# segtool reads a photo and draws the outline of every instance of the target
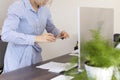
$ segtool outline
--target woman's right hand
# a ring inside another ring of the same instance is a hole
[[[49,33],[46,33],[35,37],[35,42],[55,42],[56,39],[55,38],[53,34]]]

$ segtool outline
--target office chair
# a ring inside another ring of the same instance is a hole
[[[113,35],[115,44],[114,47],[116,47],[120,42],[120,33],[116,33]]]
[[[0,72],[1,70],[0,74],[1,74],[4,66],[4,57],[7,46],[8,43],[7,42],[3,42],[1,39],[1,35],[0,38]]]

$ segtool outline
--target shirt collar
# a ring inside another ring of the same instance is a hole
[[[35,11],[30,2],[30,0],[23,0],[25,7],[29,10],[31,10],[35,12]]]

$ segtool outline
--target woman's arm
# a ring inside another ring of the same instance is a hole
[[[2,37],[1,37],[3,41],[8,42],[14,43],[17,44],[23,44],[30,45],[34,45],[35,40],[35,36],[22,33],[17,32],[16,29],[18,28],[20,20],[19,15],[20,14],[22,13],[18,13],[18,12],[17,8],[19,8],[15,6],[17,5],[12,5],[8,10],[8,17],[6,19],[2,28]]]
[[[54,34],[55,37],[61,32],[57,29],[52,21],[51,14],[49,10],[48,9],[48,13],[47,11],[48,15],[46,27],[47,32],[50,33]]]

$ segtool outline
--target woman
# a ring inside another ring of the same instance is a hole
[[[10,6],[8,10],[8,14],[7,18],[4,23],[2,31],[2,40],[8,42],[8,44],[5,56],[4,63],[4,68],[3,73],[5,73],[14,70],[40,62],[42,60],[40,52],[42,51],[38,43],[43,42],[55,42],[56,38],[66,38],[70,36],[65,32],[64,31],[60,32],[54,25],[52,22],[51,17],[51,15],[49,9],[45,6],[49,0],[20,0],[18,1],[17,1]],[[46,29],[48,33],[44,34],[43,33],[45,29]]]

